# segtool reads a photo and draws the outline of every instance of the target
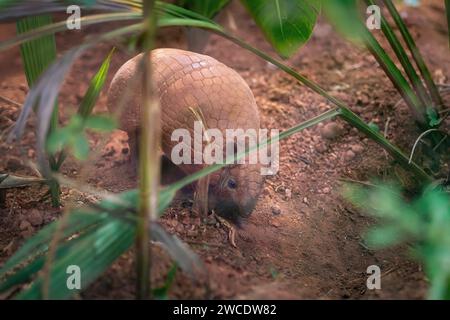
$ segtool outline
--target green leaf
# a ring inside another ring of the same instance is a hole
[[[130,7],[124,3],[135,3],[139,2],[134,0],[128,1],[117,0],[109,1],[87,0],[73,0],[69,1],[53,0],[40,1],[32,0],[24,1],[26,0],[2,0],[3,3],[0,2],[0,21],[10,19],[30,16],[34,16],[45,13],[51,13],[58,12],[66,15],[66,10],[69,5],[79,5],[81,8],[83,13],[91,11],[118,11],[125,10]]]
[[[27,81],[30,87],[33,86],[36,81],[41,74],[50,64],[56,57],[56,44],[54,35],[47,35],[35,39],[20,46],[22,59],[24,65]],[[44,15],[42,16],[36,16],[28,17],[18,21],[16,25],[18,33],[22,33],[48,25],[52,23],[52,17],[49,15]]]
[[[43,36],[53,35],[57,32],[62,32],[67,31],[67,21],[64,20],[47,25],[19,34],[14,37],[0,43],[0,51],[6,50],[18,45]],[[80,23],[85,27],[91,25],[104,23],[128,20],[138,20],[142,19],[142,14],[139,12],[119,12],[115,13],[104,13],[80,17]]]
[[[89,151],[89,144],[87,139],[85,135],[83,134],[79,134],[73,138],[72,146],[74,154],[74,156],[80,160],[84,160],[88,157]]]
[[[83,208],[72,211],[61,235],[61,240],[56,251],[51,270],[50,297],[56,299],[65,299],[73,295],[77,291],[68,290],[66,283],[68,275],[67,270],[68,265],[77,265],[81,268],[82,276],[82,289],[84,289],[102,273],[113,261],[130,248],[134,241],[136,217],[134,213],[138,205],[138,191],[132,190],[100,202],[94,209]],[[31,286],[22,291],[16,298],[25,299],[33,299],[42,298],[42,276],[35,277],[42,269],[48,248],[58,225],[62,221],[56,221],[42,229],[29,239],[25,243],[3,266],[0,270],[0,292],[4,292],[12,287],[35,279]],[[204,272],[204,268],[197,256],[183,243],[177,237],[167,234],[157,223],[152,223],[149,231],[152,239],[163,244],[171,256],[182,269],[192,276],[199,275],[195,272]],[[167,200],[173,198],[173,191],[169,187],[160,192],[159,212],[167,207]],[[168,288],[173,281],[175,270],[171,269],[164,287]]]
[[[91,129],[102,131],[106,132],[114,130],[117,126],[117,124],[115,120],[110,117],[102,116],[89,116],[85,121],[85,126]]]
[[[79,108],[79,114],[85,119],[91,114],[96,102],[97,102],[98,98],[103,87],[107,76],[110,65],[111,58],[114,51],[114,47],[103,62],[95,76],[91,79],[89,87],[87,91],[84,96]],[[102,130],[101,128],[98,130]]]
[[[68,280],[68,266],[79,266],[81,273],[81,288],[84,289],[91,283],[126,250],[130,247],[134,240],[133,225],[121,222],[120,220],[110,219],[103,225],[91,232],[82,235],[68,246],[62,246],[58,248],[56,256],[51,268],[50,275],[49,299],[65,299],[78,292],[73,290],[66,285]],[[18,294],[16,298],[21,299],[42,299],[42,290],[43,278],[39,277],[32,285],[29,289]]]
[[[163,300],[167,300],[168,298],[168,293],[175,279],[175,277],[177,269],[177,265],[173,264],[171,268],[169,270],[168,274],[167,274],[165,282],[163,286],[159,288],[155,288],[153,291],[153,295],[155,299]]]
[[[357,0],[340,0],[338,1],[323,1],[323,10],[328,22],[335,27],[340,34],[354,42],[359,43],[363,43],[363,38],[362,34],[363,30],[363,26],[360,21],[361,21],[361,15],[359,9]]]
[[[439,126],[440,122],[441,124],[441,118],[440,120],[439,115],[437,112],[434,108],[429,107],[428,109],[427,107],[427,112],[428,122],[429,126],[433,128],[434,127]]]
[[[394,4],[391,0],[383,0],[388,10],[396,24],[405,42],[409,49],[412,56],[415,61],[420,72],[423,78],[435,105],[435,107],[443,106],[443,101],[431,75],[431,74],[412,36],[407,27],[400,14],[397,10]]]
[[[401,43],[393,29],[383,15],[381,15],[381,25],[383,33],[394,51],[416,92],[420,100],[423,105],[431,105],[431,98],[428,94],[425,87],[422,82],[415,70],[413,65],[407,54],[403,44]],[[366,0],[366,3],[371,6],[375,5],[374,0]]]
[[[371,121],[368,125],[371,129],[377,132],[380,132],[380,128],[379,127],[376,123],[372,122]]]
[[[368,231],[365,237],[366,242],[368,246],[375,249],[379,249],[400,244],[405,238],[403,233],[401,229],[400,229],[395,225],[386,225],[388,226],[378,227],[374,228]]]
[[[67,128],[60,128],[50,133],[49,137],[47,139],[47,149],[50,154],[54,154],[59,151],[69,143],[72,136],[71,131],[66,129]]]
[[[423,123],[425,111],[424,106],[420,101],[411,86],[393,60],[380,44],[378,41],[369,30],[365,29],[363,34],[365,43],[367,47],[391,81],[397,90],[401,95],[413,113],[416,119],[419,123]]]
[[[9,288],[3,281],[16,275],[21,269],[41,256],[48,250],[48,246],[52,238],[57,226],[57,225],[62,222],[58,221],[46,226],[37,233],[27,240],[23,246],[4,264],[0,270],[0,292]],[[98,214],[86,213],[76,210],[70,215],[67,225],[63,230],[62,237],[64,239],[85,229],[91,227],[105,219],[108,214]],[[27,270],[28,277],[26,279],[30,278],[34,274]],[[20,274],[18,278],[23,278]]]
[[[435,186],[426,189],[422,195],[418,196],[412,201],[398,195],[394,188],[388,186],[378,185],[370,189],[347,185],[344,195],[355,204],[363,207],[376,218],[379,224],[368,231],[365,237],[369,246],[380,249],[405,243],[413,250],[409,251],[425,265],[425,270],[431,285],[428,296],[432,299],[450,299],[450,195],[441,188]]]
[[[328,18],[328,21],[335,26],[345,36],[358,43],[364,43],[367,48],[376,59],[379,64],[412,111],[417,121],[423,124],[425,111],[424,106],[415,93],[403,74],[389,55],[374,36],[367,28],[364,20],[361,15],[359,8],[358,1],[354,0],[343,0],[339,1],[328,1],[324,2],[324,10]],[[386,23],[383,23],[383,31],[387,32]],[[390,40],[394,40],[391,36]]]
[[[214,18],[220,11],[223,7],[229,3],[229,0],[180,0],[177,4],[187,9],[200,14],[208,18]]]
[[[282,57],[287,58],[296,53],[299,48],[309,40],[317,20],[321,7],[321,1],[313,0],[241,0],[265,35],[267,39]]]

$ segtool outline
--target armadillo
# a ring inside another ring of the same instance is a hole
[[[209,56],[177,49],[162,48],[151,51],[151,65],[161,107],[162,149],[166,157],[170,157],[172,149],[178,142],[171,140],[172,131],[181,128],[188,129],[193,138],[195,118],[192,113],[192,108],[199,108],[207,127],[220,129],[225,136],[225,129],[260,129],[260,121],[258,108],[251,90],[245,81],[237,72]],[[263,185],[263,178],[260,172],[260,165],[247,163],[229,165],[210,175],[208,202],[209,209],[234,222],[239,222],[250,215],[254,208]],[[122,100],[124,107],[120,116],[120,128],[128,133],[130,149],[136,148],[140,122],[142,89],[131,88],[126,97],[127,85],[133,83],[132,79],[142,76],[138,69],[143,55],[140,54],[126,62],[116,73],[111,83],[108,95],[108,108],[112,113],[116,110],[118,102]],[[205,165],[191,164],[180,164],[179,168],[187,175],[201,169]],[[133,82],[140,84],[139,80]]]

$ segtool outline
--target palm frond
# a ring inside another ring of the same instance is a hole
[[[83,10],[119,11],[128,10],[130,9],[130,7],[117,1],[95,1],[93,4],[92,1],[74,0],[69,3],[65,1],[45,0],[38,1],[28,0],[21,0],[17,1],[5,1],[0,4],[0,21],[11,21],[19,18],[58,12],[66,13],[68,5],[78,5]]]

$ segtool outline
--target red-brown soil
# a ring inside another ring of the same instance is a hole
[[[237,248],[233,248],[227,240],[227,232],[221,227],[201,223],[181,201],[176,201],[161,219],[165,228],[185,240],[203,258],[210,275],[210,293],[203,283],[197,283],[179,272],[169,294],[170,298],[369,299],[420,298],[426,297],[427,281],[420,265],[410,260],[405,247],[373,252],[365,247],[362,236],[374,221],[347,203],[340,194],[341,178],[362,181],[393,175],[392,161],[378,146],[341,121],[321,124],[281,142],[279,174],[268,179],[255,211],[236,237]],[[408,151],[418,134],[408,109],[402,105],[395,107],[400,97],[371,55],[338,36],[327,23],[319,22],[311,41],[287,62],[344,101],[367,122],[371,121],[387,132],[387,137]],[[224,39],[212,35],[205,52],[238,71],[248,83],[253,91],[260,109],[263,127],[283,130],[323,112],[331,107],[325,100],[277,69]],[[81,164],[70,158],[63,168],[63,173],[71,178],[80,178],[95,187],[117,192],[137,186],[127,159],[126,133],[117,131],[105,139],[97,135],[91,135],[91,147],[97,151],[98,156]],[[32,188],[8,192],[6,208],[0,210],[0,265],[6,261],[24,241],[44,225],[58,218],[62,210],[51,208],[50,202],[40,200],[46,189]],[[419,9],[409,8],[403,11],[407,21],[437,81],[444,84],[450,72],[450,59],[447,33],[442,1],[429,0]],[[63,87],[59,100],[65,122],[83,96],[89,81],[113,44],[101,44],[78,59]],[[134,298],[134,254],[129,251],[81,295],[84,299]],[[22,104],[28,90],[22,68],[18,48],[0,54],[0,95]],[[28,163],[35,160],[33,129],[36,123],[32,120],[20,145],[10,145],[0,140],[0,171],[33,175]],[[273,53],[256,26],[238,3],[230,8],[238,27],[236,33],[254,45]],[[57,36],[58,51],[62,52],[88,35],[107,30],[111,27],[107,25],[98,28],[90,27],[78,32],[67,32]],[[154,245],[152,277],[156,284],[161,283],[172,263],[160,247]],[[161,30],[158,46],[186,48],[183,33],[178,30]],[[17,119],[19,108],[0,99],[0,129],[2,133]],[[379,265],[382,271],[382,289],[377,291],[366,290],[366,268],[371,265]],[[85,194],[69,188],[63,188],[63,202],[65,206],[82,204],[90,200]],[[119,49],[114,55],[108,82],[116,70],[131,56]],[[14,25],[0,25],[0,40],[14,35]],[[106,112],[104,91],[95,110],[99,113]],[[328,137],[334,126],[339,128]]]

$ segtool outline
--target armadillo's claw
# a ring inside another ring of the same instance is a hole
[[[237,246],[235,240],[236,230],[234,226],[229,222],[225,219],[216,214],[213,209],[212,213],[221,226],[227,229],[228,229],[228,240],[231,246],[235,248],[237,248]]]

